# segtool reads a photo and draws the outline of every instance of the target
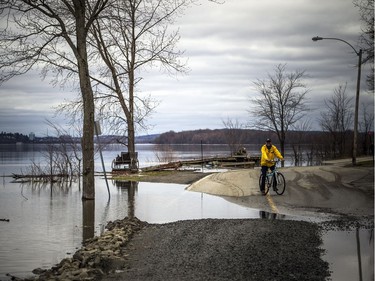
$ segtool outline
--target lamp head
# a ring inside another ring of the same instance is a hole
[[[314,38],[313,36],[312,41],[317,42],[315,41],[323,40],[323,38],[318,36],[315,37]]]

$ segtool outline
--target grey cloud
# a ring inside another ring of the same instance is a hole
[[[177,130],[222,127],[222,119],[235,118],[245,121],[250,118],[247,111],[249,99],[256,95],[252,82],[258,79],[266,78],[268,73],[272,73],[276,64],[286,63],[288,71],[305,70],[309,77],[306,82],[311,91],[309,95],[311,107],[317,109],[308,116],[312,120],[317,118],[324,102],[338,85],[348,82],[348,93],[353,94],[355,90],[357,57],[347,45],[327,40],[316,42],[311,41],[312,36],[337,37],[349,41],[356,49],[360,28],[359,15],[351,0],[267,0],[261,1],[239,0],[226,0],[225,4],[218,5],[208,1],[202,0],[199,6],[194,6],[187,10],[184,15],[176,21],[175,28],[180,28],[181,39],[178,47],[185,51],[185,57],[191,70],[188,75],[175,78],[162,75],[153,70],[144,74],[139,90],[162,102],[149,122],[155,125],[148,133],[157,133],[169,130]],[[56,104],[74,95],[64,90],[52,88],[47,81],[41,82],[39,74],[35,73],[29,78],[24,77],[4,85],[0,89],[0,108],[16,108],[14,104],[21,103],[33,108],[46,110],[52,104]],[[365,88],[366,68],[363,67],[361,100],[373,105],[373,96],[366,95]],[[8,118],[8,123],[18,119],[11,110],[1,117]],[[32,111],[29,117],[35,116]]]
[[[53,119],[53,114],[50,112],[42,112],[27,110],[22,110],[8,109],[0,108],[0,131],[11,132],[17,132],[28,135],[30,132],[34,132],[39,136],[45,136],[47,131],[47,127],[45,124],[46,119]]]

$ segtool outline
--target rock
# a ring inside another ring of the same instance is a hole
[[[126,261],[121,257],[115,256],[112,256],[108,257],[102,257],[100,260],[99,268],[101,268],[106,272],[111,272],[124,268],[125,263]]]
[[[75,260],[82,261],[83,259],[83,255],[81,251],[77,251],[73,256],[74,261]]]
[[[33,270],[32,273],[38,275],[42,274],[42,273],[46,272],[46,270],[41,268],[37,268]]]

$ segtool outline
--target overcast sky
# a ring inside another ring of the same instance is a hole
[[[338,85],[348,83],[348,94],[354,97],[357,75],[356,65],[358,58],[351,48],[342,42],[330,40],[314,42],[310,39],[315,36],[340,38],[350,42],[357,50],[360,31],[359,13],[350,0],[261,0],[228,0],[223,4],[216,4],[205,0],[201,0],[199,5],[189,8],[182,17],[178,19],[175,25],[180,31],[181,39],[178,45],[180,50],[184,50],[190,71],[188,75],[173,77],[153,72],[145,74],[139,88],[143,93],[149,94],[160,103],[149,122],[150,129],[139,134],[161,133],[171,130],[175,131],[223,128],[223,120],[230,119],[246,124],[252,118],[249,114],[250,99],[256,97],[257,93],[254,88],[253,82],[273,73],[275,66],[279,64],[286,64],[288,73],[304,69],[309,76],[305,81],[310,91],[308,95],[310,108],[315,109],[305,117],[310,119],[315,129],[319,129],[316,121],[324,105],[324,99],[329,98]],[[75,95],[67,90],[53,88],[47,81],[42,81],[38,74],[30,73],[3,84],[0,88],[0,131],[25,133],[35,132],[37,136],[46,136],[48,127],[45,123],[45,119],[57,120],[52,118],[54,106]],[[365,76],[368,68],[364,67],[362,75],[361,103],[373,105],[374,97],[366,92]]]

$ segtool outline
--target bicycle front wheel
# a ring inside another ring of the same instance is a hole
[[[282,173],[278,172],[277,175],[277,183],[276,190],[275,190],[278,195],[282,195],[285,192],[286,184],[284,175]]]
[[[265,181],[264,194],[266,195],[268,193],[270,185],[269,178],[270,177],[266,176]],[[263,177],[261,173],[259,180],[259,187],[261,187],[262,179]]]

